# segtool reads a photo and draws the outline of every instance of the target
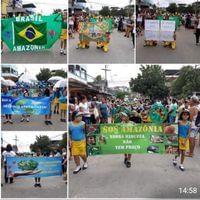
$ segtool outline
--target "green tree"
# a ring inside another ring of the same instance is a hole
[[[58,69],[60,70],[55,70],[51,71],[51,76],[60,76],[64,78],[67,78],[67,72],[66,72],[63,70]]]
[[[94,80],[94,83],[100,83],[104,80],[103,79],[101,75],[97,75]]]
[[[99,12],[100,15],[104,16],[108,16],[112,13],[111,12],[108,6],[106,6],[102,7],[102,8]]]
[[[53,10],[53,14],[62,13],[62,10],[58,8],[59,9],[55,9]]]
[[[33,152],[37,152],[39,149],[43,155],[45,153],[50,153],[53,149],[51,147],[51,141],[48,136],[44,135],[43,136],[39,135],[41,136],[36,136],[36,141],[32,144],[30,146],[31,151]]]
[[[173,13],[177,12],[178,10],[177,4],[175,3],[170,3],[170,4],[166,9],[168,12]]]
[[[123,99],[124,99],[126,95],[130,95],[129,94],[128,92],[119,90],[120,91],[116,91],[116,98]]]
[[[50,69],[48,68],[41,68],[39,74],[36,75],[37,80],[40,81],[46,81],[52,76],[51,73]]]
[[[63,138],[60,143],[60,149],[65,148],[66,148],[67,144],[67,133],[64,133]]]
[[[172,83],[172,89],[171,93],[173,96],[182,97],[186,97],[190,95],[192,95],[192,93],[196,91],[200,91],[200,67],[196,66],[195,67],[191,66],[184,66],[180,71],[179,77]]]
[[[141,65],[140,72],[141,70],[141,74],[138,74],[137,78],[133,79],[132,77],[129,83],[130,87],[133,92],[136,92],[141,94],[152,99],[162,99],[167,97],[169,92],[167,87],[165,84],[165,76],[164,72],[159,65],[147,65],[145,66]]]

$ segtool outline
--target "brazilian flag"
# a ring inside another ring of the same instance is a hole
[[[46,45],[47,43],[47,26],[46,22],[37,24],[33,22],[15,22],[14,25],[15,41],[15,45],[30,45],[28,44],[37,45]]]

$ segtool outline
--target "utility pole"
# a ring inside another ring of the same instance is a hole
[[[106,64],[104,69],[100,69],[103,70],[105,73],[105,87],[107,90],[108,87],[107,74],[108,71],[110,71],[112,70],[108,69],[108,64],[107,66]]]
[[[18,135],[15,135],[15,139],[13,139],[15,142],[16,147],[17,145],[17,143],[19,140],[17,136]]]

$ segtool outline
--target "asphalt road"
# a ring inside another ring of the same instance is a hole
[[[99,49],[96,48],[96,44],[95,42],[91,42],[90,44],[90,48],[88,49],[76,49],[77,44],[78,40],[78,34],[74,34],[75,38],[69,40],[69,63],[72,64],[79,64],[77,63],[84,64],[94,64],[92,63],[99,64],[115,64],[113,63],[120,64],[124,63],[122,64],[134,63],[134,51],[132,42],[132,38],[127,38],[123,37],[124,33],[119,32],[115,29],[111,35],[111,41],[109,46],[109,50],[106,54],[103,50]]]
[[[199,179],[200,171],[200,146],[198,146],[195,151],[195,156],[192,158],[186,158],[184,165],[186,170],[183,172],[178,169],[178,167],[174,167],[172,164],[173,155],[157,155],[153,154],[145,155],[133,155],[132,162],[132,167],[128,169],[123,164],[123,155],[113,155],[90,157],[88,161],[89,165],[88,169],[81,172],[75,175],[72,173],[75,167],[74,162],[70,160],[69,173],[69,178],[70,182],[69,189],[69,197],[74,198],[147,198],[175,198],[188,199],[193,198],[200,199],[200,183]],[[186,187],[188,188],[193,187],[197,188],[197,194],[180,194],[179,188],[183,188]]]
[[[181,27],[181,29],[177,31],[177,49],[173,50],[169,48],[164,48],[160,42],[159,45],[155,47],[145,47],[143,46],[144,42],[144,35],[142,36],[137,37],[136,54],[136,62],[139,63],[157,63],[161,64],[168,63],[192,64],[196,64],[200,63],[200,45],[198,46],[195,45],[195,35],[193,34],[193,30],[188,30],[183,27]]]
[[[8,124],[10,123],[4,124],[3,123],[5,120],[4,116],[1,121],[1,126],[2,131],[66,131],[67,129],[67,123],[65,122],[61,122],[60,119],[59,115],[52,114],[52,121],[53,125],[45,125],[44,120],[44,116],[35,115],[30,117],[30,122],[25,122],[27,121],[21,122],[20,123],[21,117],[20,115],[14,115],[12,116],[13,124]]]
[[[65,181],[61,178],[63,177],[50,177],[46,178],[41,178],[41,183],[42,187],[40,188],[35,188],[34,185],[34,178],[15,178],[13,184],[5,184],[3,178],[2,181],[3,186],[1,188],[1,197],[4,198],[53,198],[67,198],[67,184],[65,184]]]
[[[6,64],[20,64],[35,63],[33,64],[41,63],[60,64],[58,63],[67,64],[67,55],[60,55],[60,41],[58,40],[51,49],[46,50],[42,51],[23,52],[10,52],[8,48],[4,44],[3,52],[1,55],[1,63]]]

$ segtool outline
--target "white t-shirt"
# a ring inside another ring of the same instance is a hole
[[[197,29],[200,29],[200,18],[198,24]]]
[[[79,108],[82,107],[83,109],[83,115],[86,117],[90,117],[89,106],[87,102],[83,103],[81,103],[83,102],[79,103]]]
[[[4,159],[4,163],[6,161],[7,157],[12,157],[16,156],[16,153],[13,151],[7,152],[9,151],[4,151],[2,155]]]

